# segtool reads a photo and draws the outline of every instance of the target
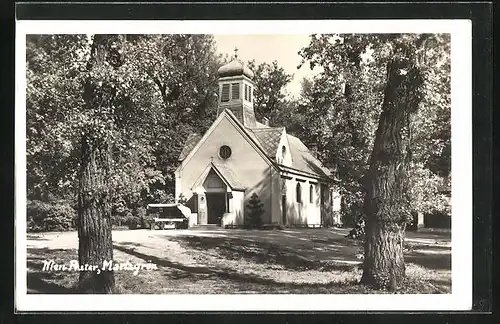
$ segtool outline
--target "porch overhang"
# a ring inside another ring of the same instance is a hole
[[[201,174],[199,178],[195,182],[191,188],[191,190],[197,192],[203,189],[203,184],[208,175],[210,170],[214,170],[217,175],[224,183],[227,187],[227,192],[236,191],[246,191],[246,186],[239,182],[236,176],[232,170],[228,167],[224,165],[220,165],[210,162]]]

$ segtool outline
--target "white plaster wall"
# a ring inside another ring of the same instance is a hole
[[[222,226],[231,225],[244,225],[243,207],[245,195],[243,191],[232,191],[232,197],[229,201],[229,213],[224,214],[222,221]]]
[[[271,171],[271,182],[272,180],[271,189],[271,206],[270,223],[278,224],[280,223],[281,215],[281,179],[278,171],[274,167]]]
[[[243,225],[244,223],[244,205],[245,193],[242,191],[233,191],[233,197],[230,201],[230,210],[233,216],[233,223],[236,225]]]
[[[315,183],[309,182],[308,181],[307,203],[308,203],[307,214],[307,224],[310,225],[318,225],[321,223],[320,208],[320,196],[319,185]],[[313,199],[312,203],[310,203],[309,196],[309,189],[310,185],[313,185]]]

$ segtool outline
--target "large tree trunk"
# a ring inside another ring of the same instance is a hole
[[[111,210],[110,203],[109,186],[110,148],[108,141],[97,138],[88,133],[83,136],[82,144],[81,169],[79,188],[78,228],[79,242],[79,266],[94,265],[101,270],[100,272],[93,270],[80,272],[79,285],[79,291],[86,293],[112,293],[114,286],[114,275],[112,271],[102,270],[104,261],[111,261],[113,257]]]
[[[377,289],[387,289],[394,290],[401,286],[405,277],[405,265],[403,253],[403,246],[406,224],[410,216],[406,194],[407,176],[407,169],[411,157],[409,146],[411,135],[409,130],[410,116],[416,111],[420,101],[419,92],[422,81],[419,70],[406,55],[396,55],[388,65],[386,86],[383,105],[370,162],[370,167],[365,180],[365,190],[364,211],[366,219],[366,232],[363,276],[361,282]]]
[[[87,125],[82,136],[79,180],[78,205],[79,262],[80,266],[79,291],[85,293],[112,293],[114,288],[114,275],[112,270],[102,268],[104,261],[112,261],[113,256],[110,185],[111,151],[108,129],[111,122],[102,112],[112,106],[113,94],[105,87],[96,84],[102,84],[89,76],[86,82],[83,95],[87,110],[93,121]],[[87,67],[88,71],[103,69],[104,60],[110,60],[107,43],[112,36],[102,35],[95,35],[91,50],[91,55]],[[98,268],[82,271],[82,267],[88,266]]]

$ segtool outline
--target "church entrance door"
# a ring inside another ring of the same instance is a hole
[[[221,225],[221,219],[223,215],[226,211],[226,193],[206,193],[207,204],[208,214],[208,224],[214,224]]]

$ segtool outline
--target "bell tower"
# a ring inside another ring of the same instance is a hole
[[[220,112],[228,108],[238,119],[245,126],[249,128],[256,128],[256,122],[253,104],[253,92],[255,85],[253,80],[254,74],[238,57],[237,53],[238,49],[235,47],[235,54],[233,59],[227,64],[218,69],[218,74],[219,94],[218,111]]]

